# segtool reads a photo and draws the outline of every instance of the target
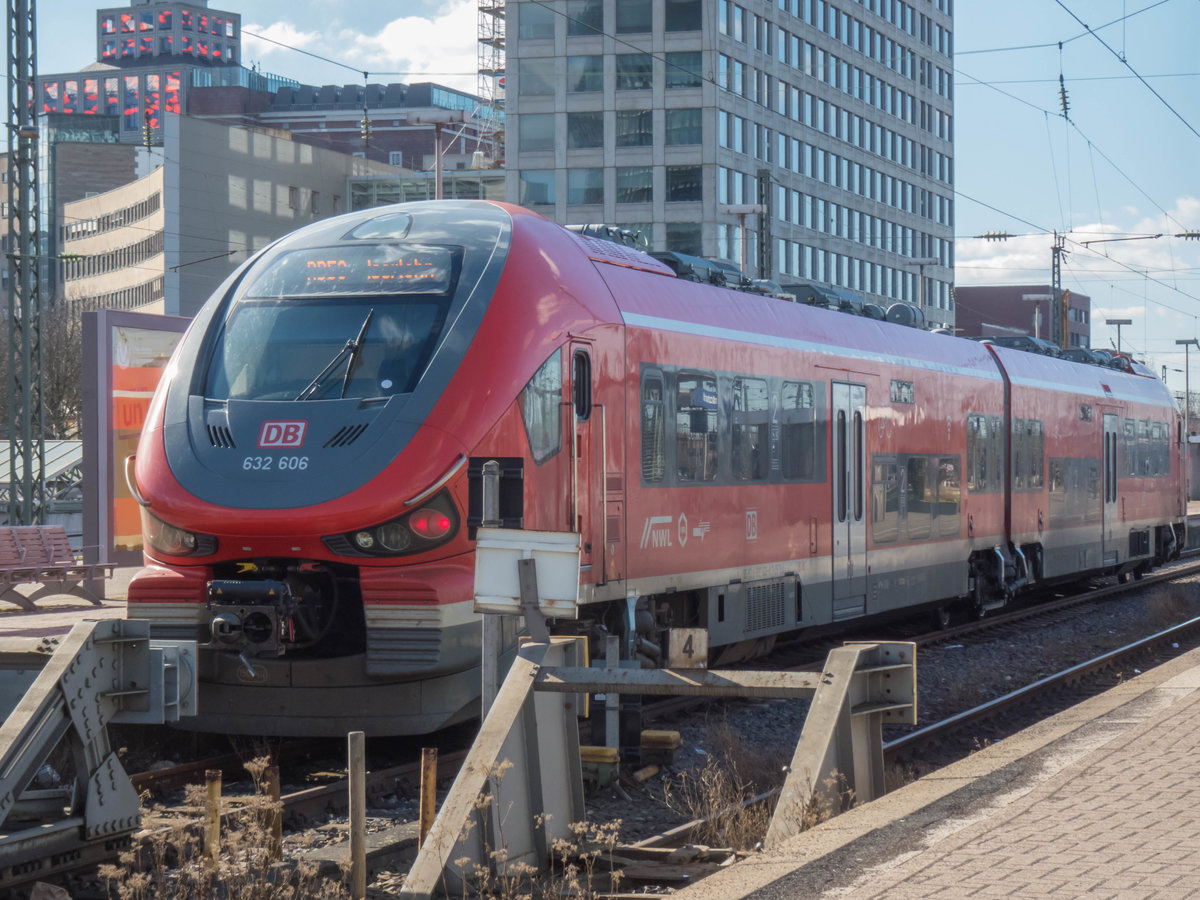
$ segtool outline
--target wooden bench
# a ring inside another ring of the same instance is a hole
[[[111,577],[114,565],[106,563],[83,564],[76,558],[63,525],[0,527],[0,600],[13,603],[27,610],[35,610],[38,599],[57,594],[72,594],[88,600],[95,605],[102,605],[104,598],[93,591],[89,581]],[[27,596],[15,589],[22,585],[39,585],[36,591]]]

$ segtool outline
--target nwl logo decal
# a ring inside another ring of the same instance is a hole
[[[650,517],[645,520],[640,546],[641,549],[667,547],[672,546],[672,526],[675,520],[672,515],[660,516]]]
[[[302,446],[307,426],[307,421],[264,421],[258,441],[258,448],[297,448]]]

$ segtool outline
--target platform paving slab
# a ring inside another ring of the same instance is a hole
[[[986,897],[1017,898],[1167,898],[1200,896],[1200,672],[1200,652],[1190,652],[894,792],[826,822],[761,855],[732,866],[675,895],[681,900],[737,900],[741,898],[841,898],[845,900]]]

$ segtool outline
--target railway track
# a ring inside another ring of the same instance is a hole
[[[1091,678],[1104,671],[1130,664],[1161,646],[1183,642],[1200,633],[1200,616],[1090,659],[896,739],[885,744],[885,758],[890,764],[924,753],[928,747],[950,743],[956,733],[970,735],[980,724],[1003,718],[1008,711],[1036,705],[1035,698]],[[1046,621],[1050,617],[1065,615],[1079,604],[1109,600],[1123,592],[1200,574],[1200,561],[1177,565],[1161,573],[1130,584],[1109,585],[970,622],[906,637],[925,647],[972,638],[997,629],[1029,630],[1030,620]],[[339,781],[287,792],[281,799],[288,828],[302,829],[344,814],[349,801],[346,781]],[[656,865],[680,866],[671,851],[686,843],[703,823],[697,820],[622,846],[616,853],[626,861],[635,861],[644,884]],[[242,766],[242,757],[227,755],[133,776],[138,790],[166,790],[189,783],[200,783],[207,768],[221,768],[232,774]],[[419,779],[419,764],[413,760],[372,772],[368,776],[368,796],[382,796],[411,788]],[[399,839],[374,850],[372,868],[387,867],[415,845],[414,829],[398,829]],[[439,779],[451,777],[465,753],[443,753],[439,760]],[[699,858],[690,858],[700,870],[714,865],[710,856]],[[648,709],[651,715],[666,714],[670,711],[660,704]],[[756,796],[751,802],[765,802],[770,794]]]
[[[1200,617],[1195,617],[1064,669],[987,702],[948,717],[884,744],[885,762],[893,773],[906,758],[921,755],[931,747],[943,747],[948,743],[958,743],[964,756],[976,746],[977,729],[982,725],[999,722],[997,730],[1000,737],[1029,725],[1029,709],[1041,708],[1047,697],[1074,689],[1085,695],[1100,693],[1113,685],[1107,674],[1137,666],[1145,668],[1174,657],[1200,644]],[[695,819],[629,845],[616,847],[615,856],[639,859],[639,872],[650,878],[655,860],[665,860],[667,851],[687,846],[697,833],[711,824],[712,819]],[[741,806],[773,803],[779,789],[773,789],[746,799]],[[708,850],[706,859],[723,854],[732,858],[734,849]],[[731,809],[716,812],[715,817],[728,816]],[[643,856],[646,851],[658,851],[659,856]],[[1070,704],[1077,702],[1083,697],[1071,696]],[[1035,719],[1044,717],[1037,711]],[[678,875],[673,872],[667,882]]]

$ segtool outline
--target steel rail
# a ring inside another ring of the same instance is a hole
[[[1200,630],[1200,617],[1195,617],[1031,683],[985,703],[942,720],[884,744],[885,763],[890,763],[921,746],[939,739],[963,726],[991,718],[1010,706],[1034,696],[1075,682],[1088,675],[1096,673],[1169,641],[1173,641],[1191,632]],[[676,846],[712,819],[695,819],[627,846],[636,849]],[[777,795],[780,789],[776,788],[747,799],[735,806],[745,807],[764,802]],[[728,813],[733,806],[715,812],[712,818]],[[620,855],[621,844],[614,851]]]
[[[1196,617],[1038,680],[971,709],[959,713],[884,744],[885,761],[891,762],[898,756],[964,725],[988,719],[1017,702],[1074,682],[1085,676],[1096,673],[1148,650],[1159,644],[1176,639],[1189,632],[1200,629],[1200,617]]]

